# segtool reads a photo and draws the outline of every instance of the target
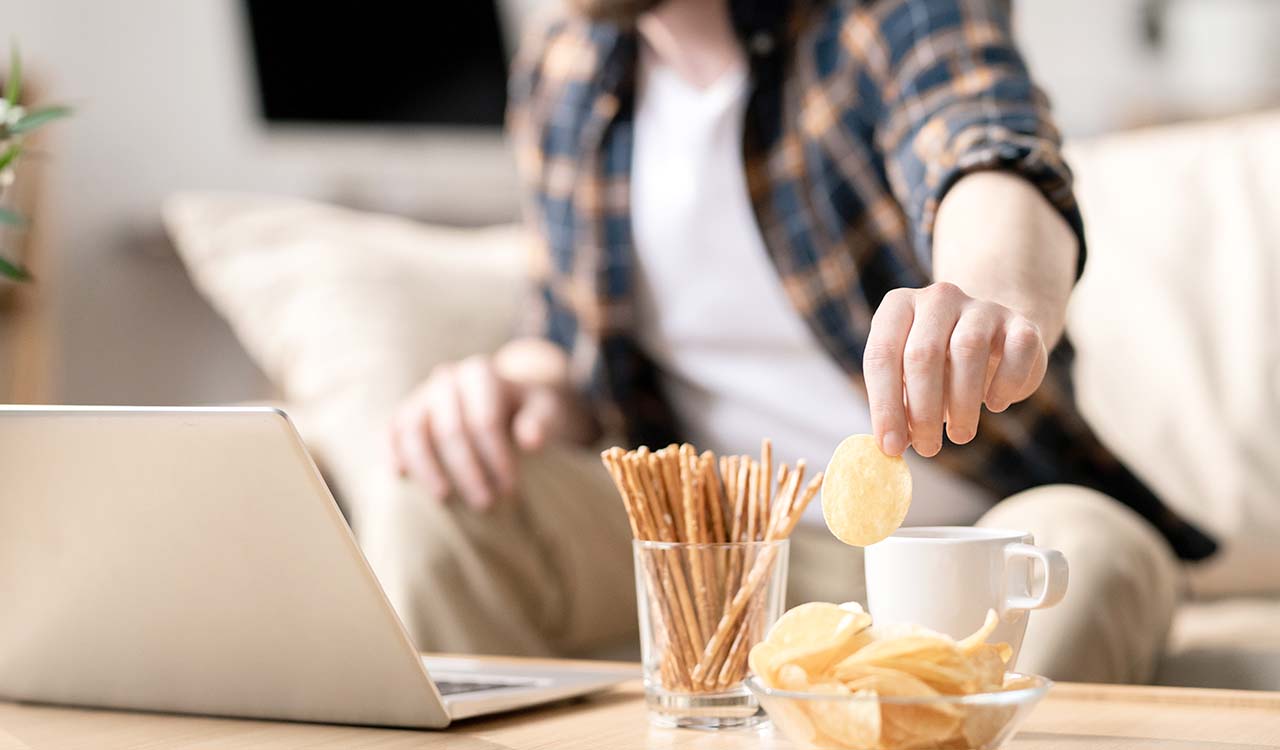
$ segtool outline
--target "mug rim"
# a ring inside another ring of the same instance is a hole
[[[943,544],[954,544],[978,542],[1021,542],[1032,537],[1031,532],[1015,529],[966,526],[921,526],[900,528],[888,537],[872,546],[897,542],[923,542]]]

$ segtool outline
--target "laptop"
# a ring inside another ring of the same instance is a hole
[[[167,408],[0,406],[0,699],[121,709],[412,728],[443,728],[453,720],[571,698],[597,691],[637,676],[637,671],[581,662],[563,666],[528,660],[425,657],[416,650],[364,557],[332,496],[285,413],[271,408]]]

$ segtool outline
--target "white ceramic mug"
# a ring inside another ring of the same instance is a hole
[[[1066,595],[1069,567],[1062,552],[1033,545],[1032,535],[1022,531],[968,527],[919,527],[902,529],[886,539],[865,549],[865,568],[868,609],[876,624],[905,623],[919,624],[958,639],[968,635],[983,625],[987,611],[994,608],[1002,620],[989,642],[1007,642],[1014,652],[1008,668],[1015,664],[1027,625],[1029,610],[1053,606]],[[1043,576],[1033,576],[1036,561],[1042,566]],[[1037,581],[1036,591],[1031,591],[1033,581]]]

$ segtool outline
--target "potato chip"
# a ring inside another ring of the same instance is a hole
[[[798,692],[806,692],[815,686],[804,669],[794,664],[783,664],[777,669],[776,674],[777,687],[783,690]]]
[[[974,687],[974,692],[983,692],[998,691],[1002,689],[1004,679],[1006,659],[998,646],[1007,644],[981,644],[968,655],[974,671],[976,683]]]
[[[973,633],[965,638],[960,640],[957,644],[962,651],[969,652],[973,650],[978,646],[985,643],[986,641],[998,626],[1000,621],[998,614],[992,609],[988,609],[983,626]]]
[[[801,746],[809,744],[819,745],[819,735],[804,703],[785,698],[762,698],[761,700],[774,726],[786,736]]]
[[[922,698],[1016,689],[1036,684],[1025,678],[1006,678],[1005,668],[1012,654],[1008,644],[986,642],[1000,623],[995,611],[989,613],[982,627],[960,641],[923,627],[900,624],[868,626],[869,619],[857,604],[839,605],[814,603],[800,606],[785,614],[751,654],[752,667],[764,682],[784,690],[809,694],[813,698],[777,706],[765,705],[787,736],[807,743],[859,749],[906,750],[990,747],[1006,734],[1017,706],[967,705],[929,700],[896,702],[880,698]],[[870,696],[877,700],[852,700],[851,696]]]
[[[852,692],[854,696],[866,698],[868,700],[846,700],[851,691],[840,685],[818,684],[810,687],[812,692],[829,694],[839,699],[827,701],[813,700],[808,704],[810,717],[818,731],[838,744],[845,747],[858,749],[875,747],[879,744],[881,732],[881,714],[879,704],[873,699],[877,697],[873,690]]]
[[[845,682],[845,686],[851,690],[873,690],[882,696],[893,697],[927,697],[940,695],[937,691],[918,679],[909,674],[896,670],[879,668],[875,671],[857,679]]]
[[[840,442],[827,467],[822,485],[822,509],[827,526],[837,538],[849,545],[866,546],[882,540],[901,526],[910,505],[912,484],[909,470],[902,457],[891,457],[881,452],[872,435],[853,435]]]
[[[949,661],[941,663],[906,658],[879,662],[886,668],[902,671],[924,682],[942,694],[959,695],[974,692],[973,687],[977,682],[973,667],[964,660]]]
[[[885,703],[881,707],[881,746],[888,748],[916,748],[931,747],[959,733],[964,723],[964,715],[957,707],[947,704],[936,704],[922,705]]]
[[[939,661],[949,658],[957,658],[961,655],[956,642],[942,636],[909,636],[872,642],[847,657],[848,661],[873,662],[883,660],[907,658],[934,661]]]
[[[961,726],[963,716],[959,706],[945,703],[929,704],[905,704],[883,703],[881,707],[882,715],[882,745],[889,747],[913,747],[930,745],[953,735]],[[894,698],[914,698],[938,696],[938,692],[920,680],[906,673],[894,670],[882,669],[875,673],[844,684],[849,690],[872,690],[882,696]]]
[[[859,607],[818,602],[798,606],[784,614],[772,627],[764,640],[751,649],[748,659],[749,666],[766,685],[776,684],[775,672],[784,664],[795,664],[811,675],[817,675],[827,671],[834,663],[864,645],[867,641],[858,637],[870,624],[871,618]]]
[[[1000,690],[1005,691],[1020,690],[1030,688],[1035,686],[1036,682],[1034,678],[1027,676],[1008,677]]]
[[[974,706],[967,712],[962,730],[963,736],[969,747],[977,748],[995,746],[1008,730],[1010,721],[1019,708],[1015,705],[993,705],[989,706]]]

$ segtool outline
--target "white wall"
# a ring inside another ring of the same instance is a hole
[[[1144,0],[1015,0],[1015,21],[1020,42],[1034,74],[1051,97],[1058,120],[1067,136],[1080,136],[1175,119],[1216,116],[1280,104],[1280,3],[1275,0],[1169,0],[1162,17],[1159,47],[1152,48],[1143,35]]]

